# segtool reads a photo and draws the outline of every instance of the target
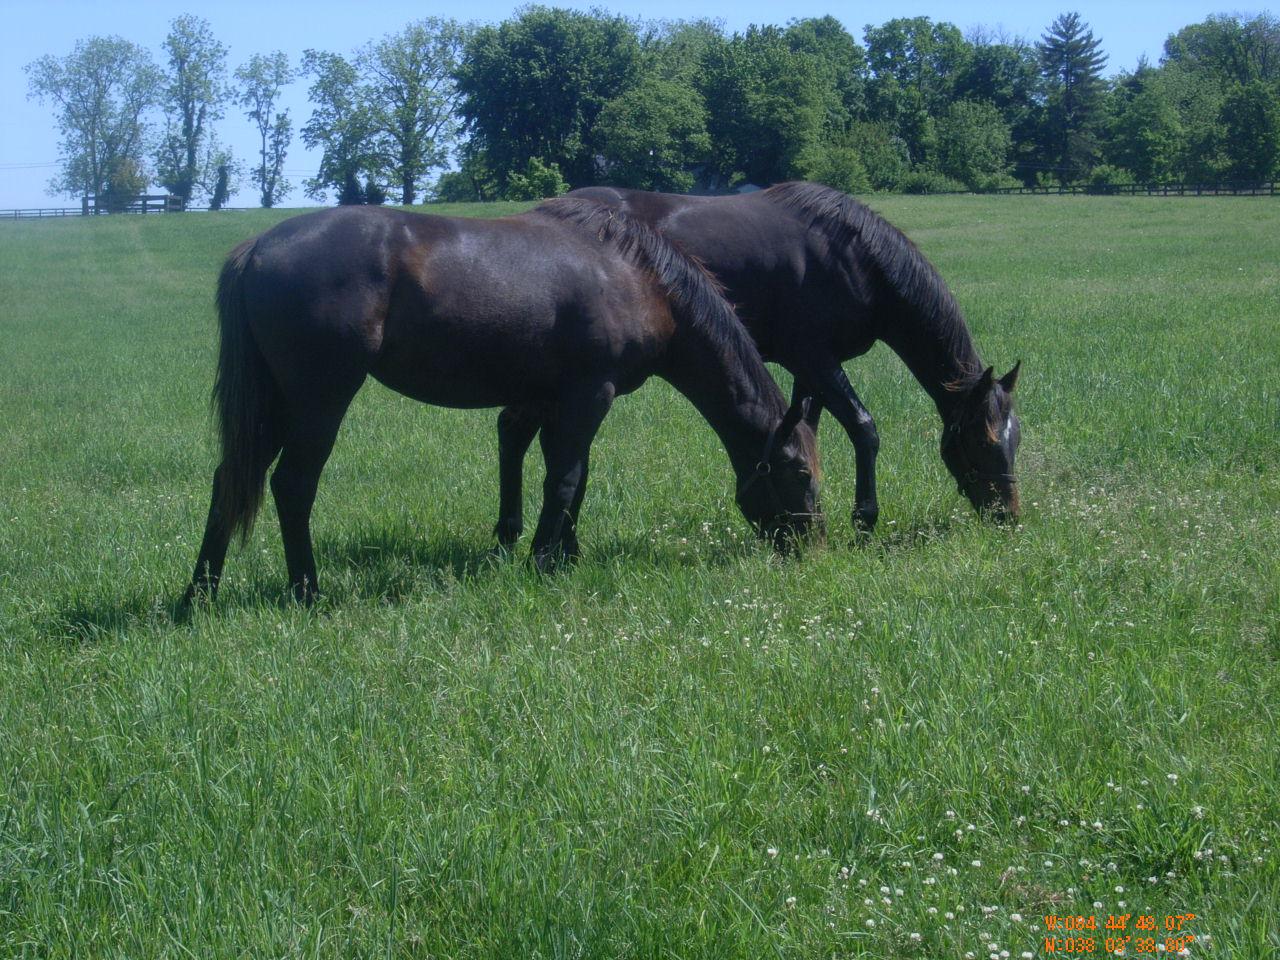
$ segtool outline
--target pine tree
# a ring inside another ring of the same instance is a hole
[[[1097,128],[1101,120],[1101,105],[1104,88],[1101,73],[1107,61],[1106,55],[1100,52],[1101,43],[1075,12],[1059,15],[1037,46],[1047,97],[1045,126],[1041,140],[1045,159],[1053,166],[1063,183],[1083,177],[1097,160],[1099,150]]]

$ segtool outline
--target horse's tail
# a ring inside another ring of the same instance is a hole
[[[220,347],[212,399],[218,420],[222,457],[218,480],[218,510],[228,532],[247,538],[262,500],[266,468],[276,452],[271,446],[273,411],[276,393],[267,365],[249,330],[244,290],[244,274],[257,240],[250,240],[235,248],[228,256],[220,275],[217,289]]]
[[[722,285],[696,258],[686,254],[656,230],[614,206],[590,197],[566,196],[545,201],[534,211],[591,229],[655,277],[670,301],[677,316],[705,334],[724,349],[736,352],[744,363],[752,363],[763,372],[765,368],[757,347],[725,297]]]

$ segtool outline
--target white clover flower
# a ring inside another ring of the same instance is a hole
[[[769,857],[773,858],[777,857],[779,852],[777,848],[772,846],[767,849],[766,853]]]

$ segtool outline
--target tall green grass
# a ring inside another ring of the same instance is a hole
[[[1276,735],[1280,696],[1280,395],[1277,390],[1280,206],[1250,199],[881,198],[873,204],[919,242],[958,294],[985,359],[1002,371],[1021,358],[1023,523],[1001,530],[973,518],[939,462],[937,414],[896,358],[880,346],[848,369],[881,428],[881,527],[868,546],[852,547],[853,451],[830,420],[822,434],[830,544],[784,562],[756,543],[734,509],[728,460],[690,405],[659,381],[616,404],[595,445],[577,569],[548,579],[489,554],[497,491],[494,413],[428,409],[371,384],[355,402],[324,478],[313,524],[326,599],[312,611],[285,604],[283,559],[270,506],[246,549],[233,551],[219,604],[181,623],[172,614],[196,553],[215,455],[207,408],[215,346],[211,288],[225,250],[287,214],[265,212],[0,225],[0,955],[20,957],[883,957],[1046,956],[1044,915],[1193,914],[1191,955],[1254,958],[1280,953],[1280,747]],[[530,457],[527,511],[535,511],[541,463]]]

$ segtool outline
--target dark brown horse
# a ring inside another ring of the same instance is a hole
[[[221,431],[222,461],[214,476],[212,503],[188,599],[215,594],[230,539],[236,531],[247,532],[262,498],[266,472],[279,455],[271,480],[293,594],[305,601],[317,592],[309,522],[319,478],[349,404],[368,375],[421,402],[464,408],[516,405],[537,415],[547,469],[542,512],[531,550],[540,569],[578,553],[576,525],[585,489],[590,444],[613,400],[657,374],[687,396],[718,433],[738,477],[737,501],[747,519],[778,546],[808,529],[817,512],[816,447],[801,406],[790,410],[755,348],[708,276],[640,222],[590,201],[561,198],[524,215],[497,220],[453,219],[378,208],[341,208],[292,218],[231,252],[217,285],[221,341],[214,395]]]
[[[879,516],[874,467],[880,443],[874,422],[841,369],[843,362],[866,352],[879,339],[898,354],[935,403],[942,420],[941,455],[961,490],[978,510],[1000,518],[1017,516],[1019,504],[1013,464],[1021,429],[1011,401],[1019,367],[1000,378],[982,364],[957,303],[936,270],[906,236],[856,199],[817,184],[789,183],[746,195],[707,198],[598,187],[580,189],[570,195],[596,200],[651,225],[718,278],[765,359],[777,361],[794,375],[794,398],[813,397],[809,419],[815,430],[822,408],[829,409],[853,442],[856,457],[855,526],[870,530]],[[535,410],[507,409],[499,418],[502,494],[497,534],[503,542],[512,542],[520,533],[520,475],[524,453],[540,425]]]

